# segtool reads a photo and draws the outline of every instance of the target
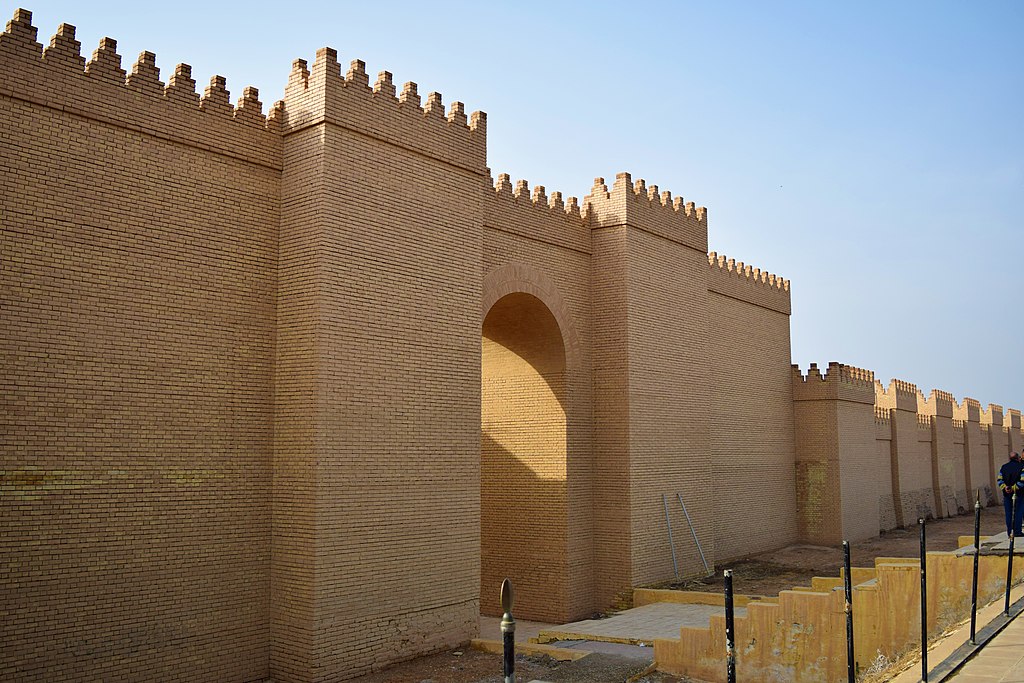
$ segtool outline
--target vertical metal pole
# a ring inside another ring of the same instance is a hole
[[[515,651],[515,622],[512,615],[513,593],[511,581],[506,577],[501,585],[500,598],[502,607],[504,612],[500,625],[503,637],[503,669],[504,683],[514,683]]]
[[[980,549],[980,519],[981,515],[980,494],[980,488],[977,493],[976,502],[974,508],[975,512],[974,531],[974,546],[975,550],[973,562],[972,592],[971,624],[970,629],[970,645],[976,645],[977,594],[978,586],[979,563]]]
[[[678,567],[670,520],[666,494],[663,494],[663,503],[666,521],[668,529],[668,534],[671,551],[674,574],[677,581],[678,581],[680,577]]]
[[[1010,600],[1010,595],[1012,580],[1012,569],[1015,538],[1015,534],[1010,534],[1006,579],[1005,584],[1005,592],[1004,615],[1009,616]],[[1018,502],[1018,495],[1015,491],[1011,499],[1011,531],[1015,531],[1016,521],[1016,510]]]
[[[842,542],[844,555],[845,604],[847,643],[847,653],[848,683],[855,683],[856,677],[855,669],[854,638],[852,600],[852,586],[851,567],[850,546],[848,540]]]
[[[921,606],[922,668],[922,682],[927,683],[928,679],[927,648],[928,647],[927,628],[927,596],[926,573],[926,541],[925,520],[920,517],[918,521],[920,529],[920,570],[921,590],[920,588]]]
[[[725,598],[725,607],[726,613],[725,617],[726,635],[727,675],[727,683],[736,683],[735,639],[734,626],[734,602],[732,578],[732,570],[724,570]]]
[[[677,496],[692,534],[706,572],[709,576],[712,572],[707,562],[698,538],[696,532],[682,498],[681,493],[677,492]]]

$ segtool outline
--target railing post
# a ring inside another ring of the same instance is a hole
[[[515,653],[515,622],[512,615],[513,597],[513,591],[511,581],[506,577],[501,586],[500,599],[504,614],[500,624],[503,637],[503,669],[504,683],[514,683]]]
[[[921,603],[922,673],[922,682],[927,683],[928,679],[927,649],[928,645],[927,622],[927,595],[926,572],[926,541],[925,520],[920,517],[918,521],[920,529],[920,575],[921,587],[920,591]]]
[[[727,673],[727,683],[736,683],[735,639],[734,626],[734,602],[732,576],[732,570],[724,570],[725,598],[725,610]]]
[[[972,592],[971,624],[970,629],[970,645],[976,645],[977,594],[978,586],[979,563],[980,549],[980,519],[981,515],[980,494],[980,488],[977,493],[976,502],[974,508],[975,512],[974,529],[974,544],[975,550],[973,562]]]
[[[844,571],[845,603],[847,646],[848,683],[855,683],[856,677],[855,664],[852,595],[851,557],[849,541],[845,540],[842,542],[844,555]]]

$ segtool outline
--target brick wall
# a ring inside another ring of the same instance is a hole
[[[299,301],[310,288],[311,336],[295,335],[299,350],[310,348],[312,370],[302,384],[315,399],[312,442],[307,484],[314,492],[314,513],[301,522],[301,533],[312,534],[312,584],[298,584],[298,602],[313,604],[312,670],[287,675],[301,681],[352,675],[466,640],[474,634],[479,610],[481,191],[486,172],[483,117],[474,115],[471,127],[457,103],[446,118],[438,95],[432,93],[423,109],[412,86],[398,100],[386,74],[372,90],[359,61],[342,77],[333,49],[321,49],[311,70],[297,62],[290,78],[284,105],[285,149],[318,135],[320,146],[309,167],[308,154],[296,158],[314,193],[315,214],[305,214],[309,201],[298,181],[282,198],[284,221],[296,220],[292,235],[305,244],[313,264],[301,271],[302,251],[291,261],[299,278],[293,292]],[[290,594],[274,594],[282,625],[291,617]],[[294,445],[278,442],[282,455]]]
[[[43,57],[26,12],[19,12],[0,40],[0,115],[3,119],[2,190],[3,390],[4,477],[0,493],[0,588],[6,613],[0,628],[0,680],[254,680],[268,675],[272,383],[279,174],[277,136],[268,130],[252,91],[241,115],[233,112],[222,84],[215,83],[201,105],[183,66],[165,87],[157,78],[152,55],[143,55],[126,84],[113,41],[105,40],[86,73],[72,27],[62,26]]]
[[[590,233],[573,198],[564,201],[556,191],[548,198],[543,187],[536,187],[531,194],[524,180],[519,182],[514,193],[507,176],[502,175],[485,202],[483,314],[487,314],[498,300],[511,294],[524,293],[536,298],[554,319],[559,333],[558,343],[565,353],[563,446],[565,463],[564,492],[565,517],[561,535],[561,575],[557,581],[565,586],[564,600],[554,600],[549,590],[541,604],[550,618],[567,619],[588,616],[599,608],[594,599],[594,557],[591,426],[590,305]],[[516,574],[505,564],[492,562],[486,550],[487,543],[505,543],[509,537],[487,536],[488,519],[493,516],[511,521],[510,532],[529,545],[545,541],[536,535],[522,535],[543,528],[544,520],[495,509],[485,494],[481,501],[483,537],[481,608],[485,613],[497,611],[500,579],[510,575],[517,591],[516,614],[529,619],[532,611],[526,595],[546,589],[526,571]],[[529,489],[511,487],[510,496],[529,497]],[[529,425],[532,412],[529,405],[517,419]],[[485,379],[484,413],[487,409],[486,379],[489,365],[485,361],[483,371]],[[487,481],[486,473],[482,473],[482,487]],[[508,480],[501,487],[510,489]],[[545,559],[550,565],[552,554]]]
[[[719,561],[764,551],[794,542],[798,536],[796,509],[795,458],[792,385],[790,381],[789,288],[776,287],[746,271],[742,264],[728,268],[725,259],[712,254],[709,284],[709,355],[711,374],[711,406],[710,439],[715,509],[714,544]]]
[[[642,180],[633,185],[628,174],[619,174],[610,192],[599,178],[587,199],[594,232],[594,270],[603,279],[594,281],[595,333],[595,424],[598,470],[603,474],[596,494],[603,504],[621,501],[624,492],[628,493],[629,520],[617,511],[604,530],[630,551],[630,566],[618,565],[615,580],[632,582],[604,588],[611,591],[672,578],[673,568],[662,496],[682,494],[699,537],[706,540],[704,551],[709,562],[714,562],[711,472],[707,458],[709,405],[707,355],[707,283],[706,220],[704,212],[657,194],[657,187],[647,191]],[[699,557],[680,512],[676,512],[675,550],[681,570],[693,575],[703,572]]]

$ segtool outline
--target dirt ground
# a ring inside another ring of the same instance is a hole
[[[768,596],[796,586],[809,586],[812,576],[838,576],[843,561],[841,547],[827,547],[796,545],[772,552],[719,565],[713,577],[659,586],[706,592],[720,592],[723,588],[723,569],[733,569],[734,590],[739,594]],[[525,683],[535,679],[560,683],[680,683],[690,680],[656,673],[644,674],[645,662],[625,657],[595,653],[575,662],[558,662],[546,657],[516,657],[516,680]],[[412,660],[357,679],[354,683],[502,683],[500,656],[472,650],[467,644],[458,649]],[[891,531],[873,539],[851,545],[852,566],[871,567],[876,557],[904,557],[915,558],[919,556],[919,528],[915,525],[910,528]],[[928,523],[926,533],[928,550],[954,550],[957,546],[957,537],[973,535],[973,514]],[[981,535],[992,535],[1004,531],[1002,506],[982,510]]]
[[[839,576],[843,561],[842,547],[795,545],[776,551],[719,565],[714,575],[710,578],[663,585],[667,587],[704,592],[719,592],[724,590],[722,570],[733,569],[733,589],[739,594],[765,596],[773,596],[784,590],[797,586],[809,586],[812,576]],[[914,527],[884,532],[880,537],[851,544],[851,564],[855,567],[872,567],[875,557],[898,557],[917,558],[920,554],[919,529],[915,523]],[[927,550],[952,550],[956,548],[958,536],[973,536],[973,509],[972,514],[926,523]],[[982,509],[981,524],[981,536],[1005,532],[1003,507],[992,507]]]

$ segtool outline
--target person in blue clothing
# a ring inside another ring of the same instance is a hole
[[[1017,452],[1012,452],[1008,462],[1001,467],[997,482],[1000,489],[1002,490],[1007,532],[1009,537],[1020,537],[1022,533],[1022,521],[1024,521],[1024,484],[1021,480],[1024,463]],[[1013,493],[1017,493],[1016,505],[1014,510]]]

